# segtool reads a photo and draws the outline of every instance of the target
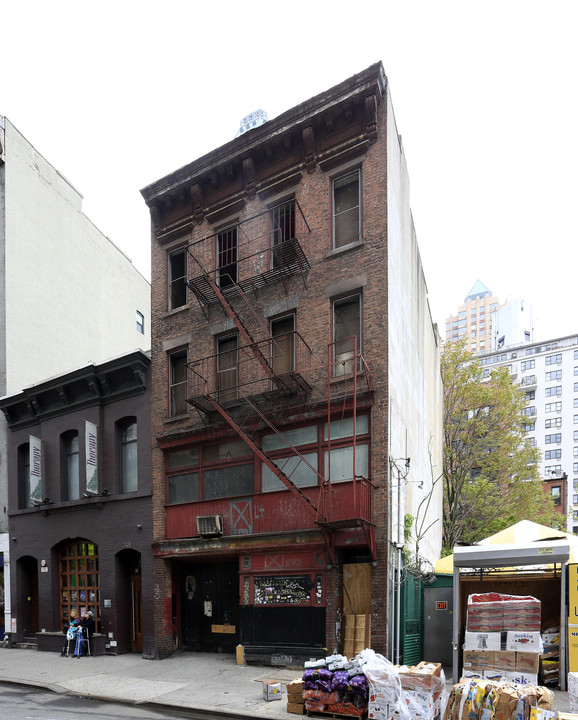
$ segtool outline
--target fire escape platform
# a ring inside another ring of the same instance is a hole
[[[233,412],[239,408],[251,408],[251,405],[271,402],[283,398],[297,396],[304,397],[313,389],[300,373],[296,372],[275,375],[275,387],[256,393],[240,394],[235,398],[218,402],[229,412]],[[218,391],[214,393],[198,395],[187,398],[187,402],[198,410],[207,414],[214,412],[215,408],[209,397],[213,397],[218,400]],[[242,386],[237,388],[240,392]]]
[[[274,267],[248,278],[238,279],[236,283],[220,288],[221,292],[227,299],[235,297],[247,292],[259,290],[266,286],[273,284],[298,273],[302,274],[311,268],[310,264],[297,238],[291,238],[270,249]],[[216,303],[219,299],[208,279],[206,273],[186,281],[189,288],[194,294],[199,302],[207,306]],[[239,267],[244,262],[256,256],[252,255],[239,260]]]

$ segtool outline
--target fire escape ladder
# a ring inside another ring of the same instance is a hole
[[[256,342],[247,327],[241,316],[229,302],[214,279],[207,273],[206,278],[213,291],[217,297],[226,315],[228,315],[235,324],[241,336],[257,360],[259,364],[275,385],[278,390],[284,390],[284,383],[276,376],[269,360],[261,350],[263,342]],[[237,286],[238,290],[246,305],[256,317],[256,314],[249,300],[243,291]],[[270,342],[275,342],[272,338]],[[268,333],[267,328],[264,332]]]
[[[316,521],[323,520],[318,509],[311,501],[292,481],[264,450],[257,444],[216,399],[209,395],[207,399],[213,407],[254,452],[285,485],[293,494],[307,509],[312,514]]]

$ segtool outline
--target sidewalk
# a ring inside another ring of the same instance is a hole
[[[161,710],[184,708],[210,712],[219,711],[246,717],[288,720],[285,687],[282,700],[264,701],[262,695],[262,678],[284,683],[301,676],[302,671],[252,665],[238,667],[234,656],[217,654],[181,653],[159,661],[147,660],[136,654],[75,658],[61,658],[58,654],[33,650],[0,648],[0,682],[16,683],[44,688],[62,694],[71,694],[133,704],[143,704]]]
[[[79,658],[61,658],[58,654],[31,650],[0,648],[0,682],[16,683],[44,688],[62,694],[70,694],[132,704],[144,705],[164,711],[181,708],[210,712],[220,711],[246,718],[268,718],[276,720],[287,720],[294,717],[286,712],[286,694],[284,686],[282,701],[264,701],[262,695],[262,682],[266,679],[284,684],[302,674],[301,670],[250,665],[238,666],[234,656],[218,654],[181,653],[159,661],[145,660],[138,654],[130,654]],[[569,712],[568,692],[554,691],[554,710]]]

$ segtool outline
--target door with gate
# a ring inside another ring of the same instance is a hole
[[[239,589],[238,562],[206,565],[200,564],[183,566],[181,578],[182,639],[184,649],[203,652],[215,652],[234,653],[239,637],[238,619],[239,615]]]

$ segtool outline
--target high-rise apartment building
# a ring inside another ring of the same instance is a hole
[[[479,279],[474,285],[455,315],[451,315],[446,321],[445,342],[451,344],[466,337],[466,349],[477,355],[507,347],[533,341],[533,317],[532,306],[524,300],[518,299],[501,302]]]
[[[526,420],[524,429],[531,443],[542,451],[541,474],[545,484],[563,514],[568,513],[567,529],[571,532],[578,532],[578,335],[555,339],[545,342],[506,348],[479,356],[484,375],[489,375],[494,366],[507,366],[514,381],[518,383],[524,391],[526,400],[525,410]]]

